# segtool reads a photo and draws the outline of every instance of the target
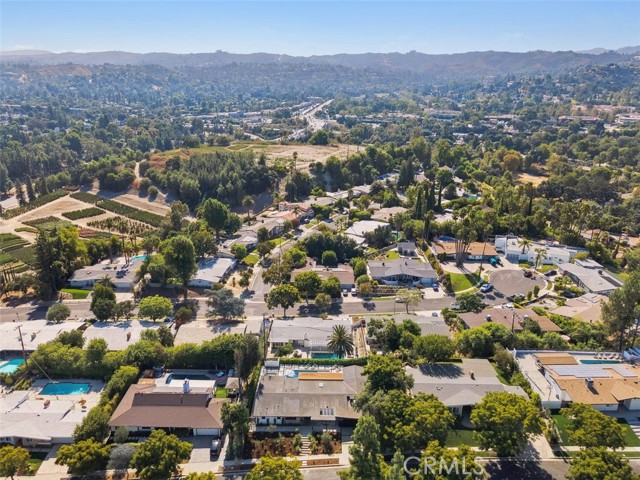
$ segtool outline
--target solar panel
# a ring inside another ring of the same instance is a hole
[[[611,378],[614,376],[606,370],[614,370],[620,375],[626,378],[633,378],[637,376],[636,374],[630,371],[623,365],[557,365],[548,367],[559,375],[564,376],[574,376],[578,378]]]

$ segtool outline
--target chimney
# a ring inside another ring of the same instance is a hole
[[[492,318],[490,314],[487,314],[486,317],[485,316],[487,322],[491,322],[492,320]]]
[[[593,383],[594,383],[592,378],[586,378],[585,381],[587,388],[592,389],[593,387]]]

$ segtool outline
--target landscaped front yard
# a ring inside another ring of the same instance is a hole
[[[476,285],[480,281],[480,277],[478,275],[470,273],[466,274],[458,273],[450,273],[452,288],[455,292],[459,292],[470,289]]]
[[[242,262],[248,265],[254,265],[259,261],[259,257],[256,253],[252,253],[243,258]]]
[[[477,447],[478,443],[474,436],[474,430],[468,427],[464,426],[458,422],[454,428],[452,429],[447,437],[446,444],[445,446],[450,447],[457,447],[463,444],[472,447]]]
[[[564,446],[574,446],[569,441],[569,434],[567,429],[571,423],[571,419],[561,414],[552,414],[552,418],[555,422],[557,426],[561,441]],[[640,446],[640,440],[636,435],[628,424],[625,419],[618,419],[618,423],[623,427],[625,442],[625,446],[630,447],[635,447]]]

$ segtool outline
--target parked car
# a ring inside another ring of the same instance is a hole
[[[562,292],[562,295],[567,298],[574,298],[577,296],[576,293],[575,293],[571,291],[567,290]]]
[[[439,285],[438,283],[434,283],[432,286],[433,290],[436,292],[440,291],[439,290]]]
[[[343,296],[346,297],[349,295],[349,291],[348,289],[344,289],[343,292]]]
[[[486,293],[490,292],[493,288],[493,285],[490,283],[484,283],[480,289],[480,290],[482,293]]]
[[[220,439],[216,439],[212,440],[210,447],[210,457],[215,457],[219,456],[220,453],[222,448],[223,443],[223,439],[222,438]]]
[[[357,290],[354,286],[351,290],[352,297],[353,296],[357,296]]]
[[[524,270],[524,276],[528,278],[532,277],[532,273],[531,270]]]
[[[548,270],[544,275],[548,277],[550,277],[558,274],[557,270]]]

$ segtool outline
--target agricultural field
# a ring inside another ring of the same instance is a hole
[[[46,216],[38,219],[23,221],[27,225],[36,228],[40,230],[49,230],[54,228],[58,228],[72,225],[72,223],[54,216]]]
[[[85,192],[78,192],[71,195],[73,198],[84,202],[96,205],[96,206],[122,216],[148,224],[155,227],[159,227],[163,220],[163,216],[153,213],[135,208],[113,200],[106,199],[97,195]]]
[[[34,247],[29,245],[27,241],[16,235],[9,233],[4,233],[0,235],[0,269],[20,273],[28,270],[30,265],[33,265],[35,256],[34,253]]]
[[[71,220],[76,220],[84,218],[92,217],[100,215],[106,212],[100,208],[94,207],[89,208],[67,212],[62,213],[62,216]]]

